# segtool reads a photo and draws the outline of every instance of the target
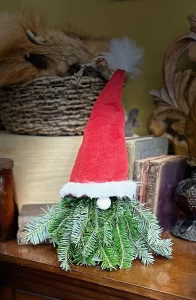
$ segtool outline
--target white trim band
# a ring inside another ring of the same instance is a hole
[[[121,198],[126,196],[130,198],[132,198],[136,193],[137,183],[133,181],[128,180],[128,181],[113,182],[97,183],[83,183],[69,182],[63,186],[60,190],[60,193],[61,197],[65,196],[70,194],[76,197],[80,197],[84,195],[89,197],[91,198],[114,197],[119,197]]]

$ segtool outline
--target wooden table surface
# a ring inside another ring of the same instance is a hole
[[[174,245],[173,246],[173,260],[168,260],[157,256],[153,265],[146,267],[141,264],[140,261],[134,261],[132,268],[129,270],[107,271],[103,271],[98,267],[83,267],[73,266],[72,271],[70,272],[65,272],[60,269],[58,264],[55,250],[51,245],[27,246],[18,246],[15,240],[12,240],[4,243],[0,243],[0,261],[11,263],[13,265],[22,265],[25,267],[30,267],[31,269],[40,270],[55,274],[62,276],[67,277],[70,279],[79,279],[85,283],[91,283],[116,290],[137,295],[141,295],[151,299],[168,299],[172,300],[177,299],[196,299],[196,243],[185,241],[172,237]]]

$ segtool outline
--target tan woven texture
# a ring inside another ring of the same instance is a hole
[[[82,135],[86,124],[90,115],[93,106],[98,96],[105,86],[105,82],[99,78],[71,76],[66,78],[56,77],[46,77],[38,78],[20,85],[16,85],[0,90],[0,119],[6,130],[14,133],[32,135],[60,136],[65,135]]]

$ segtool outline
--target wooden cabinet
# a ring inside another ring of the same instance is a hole
[[[4,300],[23,300],[48,300],[50,299],[57,300],[57,298],[49,298],[45,296],[40,295],[33,293],[31,293],[24,291],[12,288],[13,287],[5,286],[3,290],[2,289],[2,294],[0,294],[0,300],[2,295],[3,299]]]
[[[50,294],[50,290],[47,294],[49,294],[52,296],[48,296],[41,294],[40,294],[33,292],[28,292],[24,290],[19,290],[19,289],[8,286],[3,289],[3,298],[2,300],[48,300],[75,299],[93,299],[91,298],[84,298],[79,295],[76,295],[76,298],[74,294],[66,293],[63,294],[58,296],[58,291],[53,291],[55,292]],[[44,288],[42,292],[43,294],[44,290]],[[1,295],[0,298],[1,299]]]
[[[48,299],[61,300],[91,300],[95,299],[99,300],[104,299],[114,300],[127,299],[147,299],[145,298],[136,296],[135,298],[121,298],[121,294],[125,294],[100,285],[93,284],[89,282],[84,282],[81,273],[77,279],[67,277],[60,274],[56,274],[37,269],[36,270],[28,266],[28,267],[5,262],[3,265],[3,272],[2,291],[3,299],[0,296],[0,300],[50,300]]]
[[[39,295],[34,294],[25,292],[26,291],[15,290],[14,297],[13,299],[18,300],[46,300],[49,298],[47,297],[46,297]],[[55,298],[50,298],[53,299]]]
[[[187,242],[173,237],[174,247],[172,260],[157,257],[153,265],[146,267],[142,265],[139,261],[135,261],[130,270],[120,270],[111,272],[103,271],[99,268],[73,266],[72,272],[65,272],[60,269],[55,250],[51,245],[29,246],[18,246],[15,240],[4,243],[0,243],[0,300],[124,300],[145,300],[149,299],[166,300],[196,300],[195,280],[196,276],[195,258],[196,248],[196,243]]]

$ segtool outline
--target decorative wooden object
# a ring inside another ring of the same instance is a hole
[[[155,108],[148,121],[147,125],[149,133],[158,136],[167,136],[173,147],[174,153],[185,157],[189,156],[189,149],[185,130],[187,122],[190,122],[189,117],[192,117],[193,111],[190,115],[190,110],[193,105],[195,105],[196,97],[196,74],[194,70],[194,64],[196,61],[196,13],[188,17],[188,20],[191,26],[190,31],[176,39],[170,46],[167,51],[163,61],[163,76],[165,87],[160,90],[152,90],[149,94],[153,96]],[[188,57],[190,67],[186,68],[180,68],[183,59]],[[195,130],[196,132],[196,125]]]
[[[107,271],[102,271],[97,267],[85,267],[73,266],[72,272],[65,272],[60,269],[57,260],[55,250],[51,245],[27,246],[18,246],[15,240],[4,243],[0,243],[0,299],[7,300],[93,300],[145,300],[149,299],[166,300],[196,300],[195,278],[196,276],[195,261],[196,243],[192,243],[172,237],[174,243],[173,248],[173,259],[168,260],[157,257],[153,265],[146,267],[141,264],[139,260],[135,261],[130,270],[120,270],[111,272]]]
[[[186,124],[185,130],[185,134],[186,140],[188,144],[189,149],[188,150],[189,157],[188,161],[189,165],[194,166],[196,166],[196,100],[195,100],[192,105],[190,109],[190,110]]]

